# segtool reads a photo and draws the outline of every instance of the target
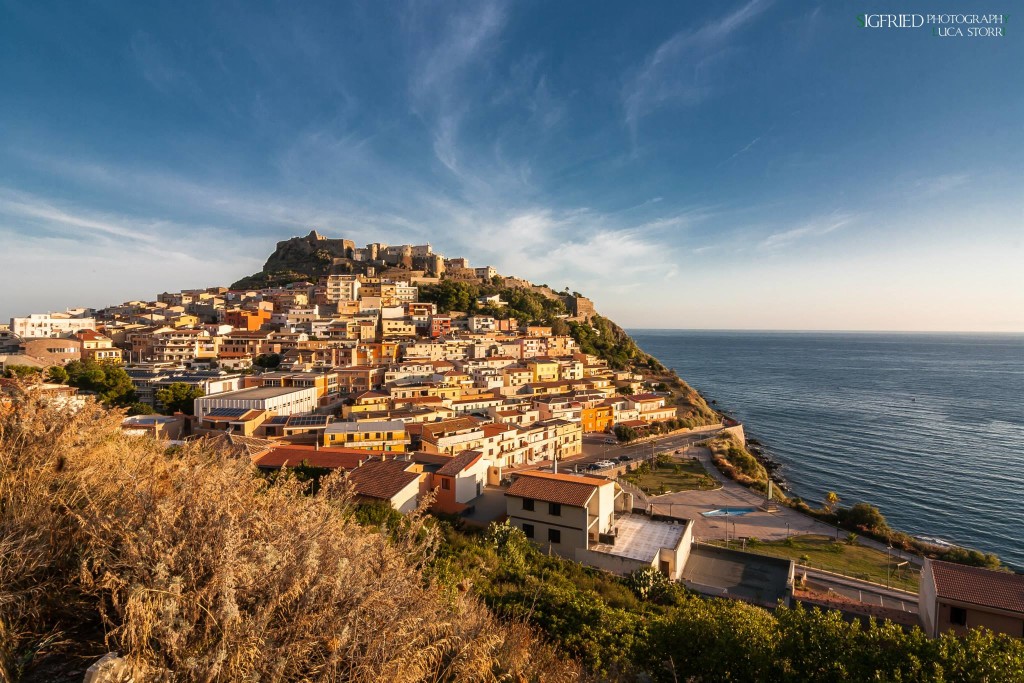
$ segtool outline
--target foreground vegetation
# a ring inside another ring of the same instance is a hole
[[[591,677],[616,680],[693,681],[833,681],[838,679],[909,681],[1014,681],[1024,676],[1024,644],[985,632],[933,640],[890,624],[862,626],[830,613],[795,608],[771,612],[736,602],[695,597],[650,569],[622,579],[541,553],[510,525],[495,525],[486,533],[459,529],[459,522],[399,516],[388,508],[352,505],[342,477],[326,474],[315,488],[288,474],[262,477],[249,462],[201,442],[167,452],[155,442],[125,437],[118,431],[119,414],[91,404],[75,416],[52,409],[21,393],[0,409],[0,681],[60,679],[110,650],[120,650],[135,669],[135,681],[164,670],[175,680],[388,681],[568,680]]]
[[[793,607],[772,612],[734,601],[701,598],[666,580],[654,570],[643,570],[623,579],[542,553],[518,530],[506,524],[494,524],[485,532],[460,529],[457,522],[444,523],[444,540],[434,562],[438,572],[456,585],[470,585],[495,612],[540,626],[561,649],[578,660],[592,676],[616,680],[693,681],[989,681],[1019,681],[1024,675],[1024,644],[1015,638],[977,631],[962,639],[949,635],[931,641],[918,628],[908,632],[891,623],[848,622],[838,613]]]
[[[119,429],[120,413],[91,404],[75,415],[45,406],[31,395],[16,391],[13,400],[0,402],[0,681],[51,680],[82,669],[109,650],[121,651],[131,664],[137,681],[162,669],[179,681],[419,680],[569,680],[576,677],[576,664],[559,656],[519,620],[499,620],[471,594],[450,589],[424,570],[436,547],[436,529],[414,517],[388,536],[359,525],[341,476],[324,477],[314,495],[295,477],[262,478],[250,463],[201,442],[167,452],[154,441],[123,436]]]

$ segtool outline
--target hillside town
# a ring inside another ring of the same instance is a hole
[[[649,496],[621,476],[654,462],[656,451],[683,453],[699,439],[734,432],[742,440],[742,426],[709,410],[699,417],[681,408],[661,377],[642,362],[623,363],[614,356],[586,351],[580,341],[601,333],[592,303],[577,293],[559,292],[435,253],[430,245],[354,245],[351,241],[327,239],[315,232],[280,243],[262,272],[228,287],[162,292],[152,301],[128,301],[101,309],[80,308],[15,317],[0,332],[0,383],[35,380],[28,388],[71,407],[84,405],[88,396],[126,410],[123,432],[175,444],[210,438],[267,473],[290,467],[311,478],[342,470],[356,500],[407,514],[423,508],[482,527],[497,522],[511,525],[545,552],[624,576],[649,569],[705,595],[734,598],[769,608],[794,600],[926,628],[931,635],[965,626],[969,607],[974,621],[1005,632],[1019,633],[1024,611],[983,600],[964,604],[950,576],[972,570],[988,581],[1019,583],[1018,577],[913,558],[902,563],[920,566],[922,589],[918,595],[855,579],[798,573],[795,560],[747,552],[746,541],[794,532],[831,534],[832,530],[775,504],[769,486],[767,499],[724,479],[705,501],[697,491]],[[484,293],[467,301],[466,292]]]
[[[505,302],[496,294],[473,303],[497,316],[438,310],[438,304],[421,300],[419,287],[447,280],[530,288],[528,281],[500,277],[492,266],[472,268],[465,258],[445,259],[429,246],[372,244],[358,249],[349,240],[328,240],[313,231],[301,244],[339,254],[331,273],[317,279],[255,289],[211,288],[160,293],[154,301],[129,301],[102,309],[78,309],[16,317],[0,333],[0,371],[38,372],[52,378],[54,369],[83,365],[123,368],[131,383],[131,402],[124,429],[174,441],[211,435],[262,446],[264,452],[254,459],[260,467],[298,466],[353,469],[368,462],[401,459],[402,465],[366,469],[356,478],[357,488],[380,492],[377,478],[390,484],[407,478],[420,482],[415,494],[402,498],[396,490],[383,497],[402,511],[415,508],[420,492],[438,488],[437,509],[456,514],[468,509],[485,485],[498,485],[517,469],[580,456],[584,433],[606,434],[610,442],[615,426],[638,430],[677,419],[677,410],[633,369],[614,369],[603,359],[581,351],[571,335],[553,333],[552,327],[500,315]],[[594,307],[580,295],[554,299],[567,310],[559,319],[587,323]],[[81,391],[63,383],[42,384],[41,389],[69,396]],[[395,477],[396,468],[406,468],[418,476]],[[449,495],[447,475],[457,478]],[[164,403],[170,393],[185,400]]]

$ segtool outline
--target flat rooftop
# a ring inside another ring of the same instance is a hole
[[[787,601],[792,591],[790,580],[792,569],[792,561],[710,545],[694,544],[683,571],[683,579],[689,587],[703,593],[735,598],[767,607],[775,607],[780,600]]]
[[[214,400],[263,400],[282,396],[294,393],[313,391],[311,387],[282,387],[262,386],[215,394],[197,399],[197,401]]]
[[[128,416],[123,420],[122,425],[140,426],[173,423],[181,419],[169,416],[153,415],[138,415],[136,416]]]
[[[617,519],[615,525],[617,532],[615,545],[599,543],[591,545],[589,550],[651,563],[657,556],[662,548],[676,548],[686,529],[686,524],[656,521],[642,515],[625,514]]]

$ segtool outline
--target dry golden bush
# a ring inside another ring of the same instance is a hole
[[[353,522],[347,490],[338,475],[326,480],[316,495],[307,495],[300,483],[285,476],[268,483],[249,463],[199,441],[169,453],[155,441],[125,436],[119,430],[120,415],[91,404],[75,415],[36,399],[31,392],[19,391],[0,413],[0,681],[15,680],[32,657],[54,652],[94,655],[108,649],[121,651],[147,681],[159,678],[188,681],[400,681],[573,680],[578,669],[540,641],[525,624],[500,622],[470,594],[430,585],[420,568],[431,551],[431,532],[419,519],[396,541]]]

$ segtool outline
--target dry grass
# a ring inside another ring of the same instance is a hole
[[[578,674],[522,624],[501,623],[470,595],[429,584],[420,568],[433,548],[433,533],[417,519],[397,542],[354,524],[343,480],[328,478],[317,495],[305,495],[299,482],[285,478],[271,483],[256,475],[251,464],[197,443],[169,456],[157,443],[120,435],[119,416],[92,405],[72,416],[20,393],[0,417],[0,681],[13,681],[47,655],[94,655],[107,649],[120,650],[139,672],[169,671],[174,680],[219,681],[249,680],[400,681],[571,680]]]

